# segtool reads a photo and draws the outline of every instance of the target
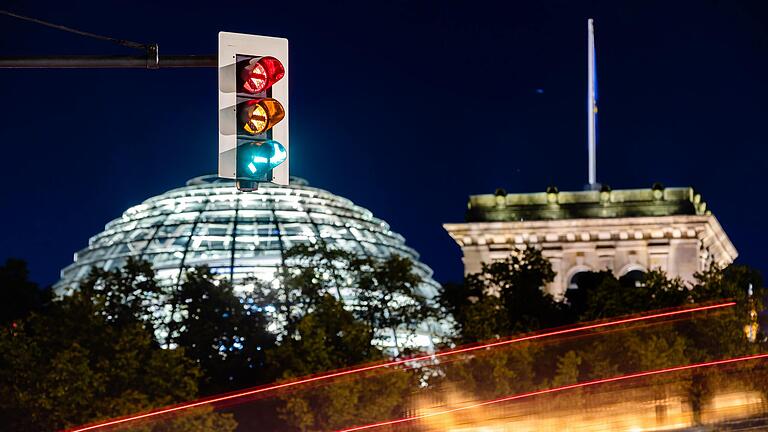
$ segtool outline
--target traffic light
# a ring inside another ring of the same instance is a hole
[[[287,185],[289,180],[288,103],[288,43],[287,39],[221,32],[219,36],[219,177],[235,179],[240,190],[247,191],[255,190],[260,182],[271,182]]]

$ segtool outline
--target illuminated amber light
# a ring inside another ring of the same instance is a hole
[[[284,118],[285,114],[284,108],[277,100],[270,98],[264,98],[247,102],[246,108],[244,111],[245,118],[243,127],[246,132],[255,135],[265,132],[270,129]]]

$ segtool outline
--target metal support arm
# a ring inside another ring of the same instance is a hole
[[[157,50],[149,49],[147,55],[141,56],[105,56],[101,55],[55,56],[25,57],[0,57],[0,68],[28,69],[33,68],[140,68],[144,69],[175,68],[217,67],[217,57],[213,55],[170,55],[166,56],[152,55],[152,51],[157,54]]]

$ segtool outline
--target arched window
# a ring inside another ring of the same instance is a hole
[[[579,289],[580,285],[584,283],[587,275],[587,271],[578,271],[572,275],[570,279],[568,284],[567,289],[571,290],[575,289]]]
[[[637,269],[626,272],[620,279],[623,285],[634,287],[638,287],[643,285],[643,279],[645,275],[644,271]]]

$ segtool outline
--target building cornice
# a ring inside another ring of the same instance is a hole
[[[518,245],[531,244],[593,242],[616,242],[641,241],[648,242],[681,239],[695,239],[702,242],[703,246],[712,252],[717,262],[722,265],[730,264],[737,256],[738,252],[713,214],[681,215],[634,217],[622,218],[537,220],[494,222],[478,222],[448,223],[443,225],[451,237],[462,247],[496,244]]]

